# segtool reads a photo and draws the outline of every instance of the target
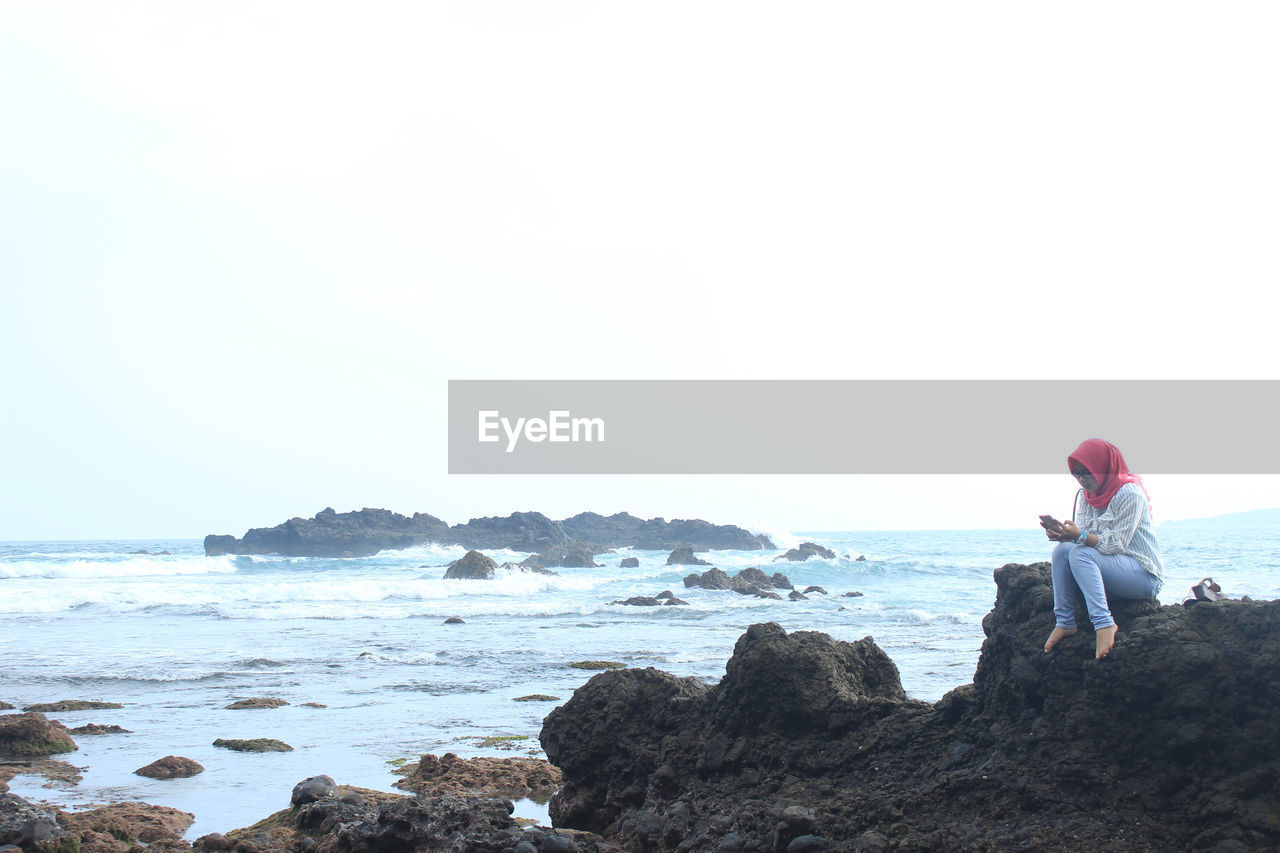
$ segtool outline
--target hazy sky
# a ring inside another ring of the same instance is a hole
[[[446,381],[455,378],[647,378],[1278,378],[1274,314],[1265,300],[1279,282],[1280,144],[1275,4],[1080,3],[753,4],[749,3],[145,3],[0,4],[0,539],[195,536],[242,531],[331,507],[429,511],[450,521],[536,508],[558,518],[585,509],[730,521],[773,529],[1014,526],[1069,507],[1074,481],[1061,477],[448,477],[446,467]],[[1280,477],[1148,477],[1158,520],[1280,505]],[[939,412],[940,429],[951,418],[1023,418],[1029,431],[1053,412]]]

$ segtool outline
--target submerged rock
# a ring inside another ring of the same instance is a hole
[[[224,708],[231,710],[256,709],[269,709],[281,707],[291,704],[285,700],[278,698],[259,698],[252,698],[235,701]]]
[[[227,739],[219,738],[212,742],[213,746],[241,752],[276,752],[293,751],[293,747],[279,740],[266,738],[246,739]]]
[[[640,596],[633,596],[623,600],[616,600],[610,603],[618,605],[641,606],[659,606],[663,604],[663,601],[656,597]]]
[[[62,700],[57,702],[33,704],[24,708],[24,712],[67,712],[87,710],[102,710],[123,709],[123,705],[118,703],[88,700]]]
[[[47,719],[41,712],[24,712],[26,713],[0,715],[0,755],[37,756],[76,751],[78,747],[65,726],[59,722]]]
[[[639,559],[635,557],[626,557],[621,559],[619,566],[621,568],[638,568],[640,564]]]
[[[997,602],[982,624],[986,635],[974,680],[932,704],[906,699],[892,663],[870,638],[848,644],[814,632],[787,633],[775,624],[753,625],[738,641],[723,679],[714,686],[649,669],[598,673],[546,718],[540,739],[548,757],[565,773],[563,786],[550,803],[555,824],[594,831],[629,849],[696,851],[718,849],[796,850],[1271,849],[1280,844],[1280,810],[1276,809],[1280,754],[1280,602],[1205,601],[1190,609],[1147,602],[1113,602],[1120,640],[1107,658],[1097,661],[1087,626],[1046,655],[1041,648],[1054,622],[1047,564],[1005,566],[996,572]]]
[[[113,734],[130,733],[132,732],[117,725],[89,724],[70,729],[71,734],[78,735],[100,735]]]
[[[204,772],[204,767],[194,760],[184,757],[169,755],[134,771],[136,775],[150,778],[161,779],[186,778]]]

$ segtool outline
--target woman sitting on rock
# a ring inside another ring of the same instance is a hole
[[[1072,522],[1059,522],[1048,515],[1040,518],[1049,539],[1058,542],[1052,553],[1052,576],[1056,625],[1045,644],[1045,652],[1051,651],[1062,638],[1076,633],[1073,590],[1077,585],[1084,595],[1090,620],[1095,630],[1096,658],[1101,659],[1114,647],[1117,631],[1106,596],[1131,599],[1154,599],[1162,586],[1163,567],[1150,517],[1149,498],[1139,476],[1130,472],[1119,449],[1102,439],[1088,439],[1068,457],[1069,470],[1082,487],[1076,498]]]

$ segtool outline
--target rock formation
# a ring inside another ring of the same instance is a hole
[[[815,556],[824,559],[833,559],[837,556],[834,551],[811,542],[805,542],[779,556],[774,560],[803,561]]]
[[[233,536],[211,535],[205,538],[205,552],[210,556],[225,554],[278,554],[288,556],[323,557],[356,557],[372,555],[387,549],[399,549],[430,542],[448,541],[449,525],[436,517],[420,513],[408,517],[383,509],[363,509],[357,512],[337,513],[331,508],[326,508],[310,519],[296,517],[274,527],[250,529],[239,541]]]
[[[684,578],[685,588],[698,588],[720,590],[732,590],[741,594],[773,599],[782,599],[779,595],[770,591],[774,588],[792,590],[792,583],[782,573],[776,573],[771,577],[764,574],[758,567],[747,567],[730,577],[718,568],[712,568],[702,573],[692,573]]]
[[[288,744],[276,739],[265,738],[243,739],[227,739],[219,738],[212,742],[213,746],[240,752],[282,752],[293,751],[293,747]]]
[[[124,853],[129,850],[176,851],[190,848],[181,836],[195,820],[191,814],[172,808],[132,802],[113,804],[76,812],[66,812],[53,807],[37,807],[12,794],[2,794],[0,798],[0,845],[15,844],[24,850],[63,851],[83,851],[87,853]]]
[[[0,715],[0,755],[33,756],[47,755],[74,751],[78,748],[65,726],[59,722],[48,720],[41,712],[25,712],[25,713]]]
[[[595,556],[608,550],[602,547],[589,545],[584,542],[574,542],[567,545],[555,546],[526,559],[519,564],[524,567],[558,567],[565,568],[596,567],[600,565],[593,560]]]
[[[1006,566],[996,571],[997,603],[982,624],[986,635],[974,680],[931,704],[905,698],[894,665],[870,638],[848,644],[814,632],[786,633],[774,623],[752,626],[737,643],[723,679],[714,687],[647,668],[597,674],[545,720],[540,742],[565,779],[550,808],[554,825],[589,830],[633,850],[1071,850],[1274,849],[1280,834],[1280,602],[1224,601],[1162,608],[1153,602],[1114,602],[1120,641],[1108,657],[1097,662],[1087,628],[1045,655],[1042,646],[1053,624],[1048,564]]]
[[[497,566],[496,562],[479,551],[472,550],[448,566],[444,575],[444,579],[490,579],[494,578]]]
[[[685,545],[674,548],[668,556],[666,561],[666,565],[678,565],[711,566],[711,563],[695,556],[694,549],[690,546]]]
[[[310,519],[295,517],[274,527],[251,529],[241,538],[223,534],[209,534],[203,542],[207,556],[231,554],[273,554],[310,557],[358,557],[430,543],[460,545],[472,550],[501,548],[546,554],[567,546],[592,549],[592,554],[627,546],[664,551],[683,543],[700,549],[773,549],[773,543],[766,537],[750,533],[735,525],[717,525],[701,520],[638,519],[623,512],[608,518],[590,512],[557,522],[538,512],[517,512],[505,517],[482,517],[454,526],[424,512],[408,517],[383,509],[365,509],[340,514],[328,507]]]
[[[427,796],[435,796],[464,794],[493,797],[525,797],[532,794],[547,798],[560,786],[561,776],[559,769],[542,759],[478,757],[464,760],[451,752],[439,757],[433,754],[424,754],[418,762],[403,765],[397,772],[405,778],[393,784],[397,787]]]
[[[291,703],[283,699],[275,697],[255,697],[235,701],[224,707],[228,710],[271,709],[286,706]]]
[[[204,853],[298,853],[369,853],[373,851],[475,851],[479,853],[607,853],[621,853],[619,849],[590,834],[566,830],[557,831],[539,827],[523,827],[511,816],[512,802],[500,798],[446,794],[427,796],[398,795],[339,785],[327,777],[312,777],[296,785],[291,806],[247,828],[200,837],[193,846]]]
[[[136,775],[157,779],[187,778],[203,772],[205,768],[197,762],[191,759],[179,756],[169,755],[134,771]]]

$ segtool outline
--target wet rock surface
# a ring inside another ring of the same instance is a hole
[[[524,797],[532,795],[548,797],[559,787],[561,780],[560,770],[543,759],[478,757],[469,759],[460,758],[453,752],[440,756],[425,753],[419,761],[402,766],[398,771],[404,778],[394,783],[395,787],[430,796],[465,794],[495,797]]]
[[[540,738],[548,757],[564,772],[564,784],[549,805],[555,825],[590,830],[633,850],[1070,850],[1273,849],[1280,844],[1280,602],[1207,601],[1188,608],[1145,602],[1112,602],[1120,639],[1109,657],[1097,662],[1087,627],[1046,655],[1042,646],[1053,624],[1048,564],[1006,566],[996,571],[997,603],[982,623],[986,636],[974,680],[931,704],[905,699],[893,663],[869,638],[848,644],[814,632],[787,633],[775,624],[754,625],[739,639],[721,682],[713,686],[646,668],[597,674],[546,719]]]
[[[688,546],[680,546],[672,550],[666,561],[666,565],[678,565],[711,566],[711,563],[696,556],[692,547]]]
[[[97,735],[118,734],[131,733],[131,731],[117,725],[111,724],[97,724],[91,723],[70,729],[70,733],[74,735],[88,735],[92,736]]]
[[[271,709],[286,706],[291,703],[283,699],[274,697],[254,697],[235,701],[224,707],[228,710]]]
[[[134,771],[135,775],[157,779],[187,778],[203,772],[205,768],[197,762],[191,759],[178,756],[168,755]]]
[[[118,703],[92,700],[61,700],[56,702],[35,704],[24,707],[23,710],[27,712],[39,712],[44,713],[55,712],[65,712],[89,710],[123,709],[123,705]]]
[[[195,849],[209,852],[232,851],[239,853],[371,853],[375,851],[518,851],[522,853],[602,853],[621,849],[589,834],[567,830],[551,830],[544,827],[523,827],[511,817],[512,803],[503,798],[446,794],[434,797],[397,795],[327,783],[315,791],[328,790],[314,799],[306,798],[254,825],[224,834],[211,834],[196,840]],[[300,782],[295,791],[316,779]]]
[[[0,844],[13,844],[25,851],[39,850],[54,853],[123,853],[130,850],[170,851],[190,849],[190,844],[180,839],[194,819],[191,814],[168,807],[132,802],[118,803],[70,813],[53,807],[36,806],[12,794],[2,794],[0,798]]]
[[[523,560],[520,565],[526,567],[599,567],[594,558],[598,554],[604,553],[610,549],[589,545],[583,542],[574,542],[567,545],[556,546]]]
[[[798,547],[789,550],[775,559],[791,561],[803,561],[813,557],[824,559],[833,559],[837,556],[834,551],[812,542],[803,542]]]
[[[219,738],[212,742],[213,746],[240,752],[281,752],[292,751],[293,747],[288,744],[276,739],[265,738],[245,739],[227,739]]]
[[[54,754],[75,751],[78,747],[65,726],[59,722],[47,719],[41,712],[25,712],[25,713],[0,715],[0,756],[33,756]]]

